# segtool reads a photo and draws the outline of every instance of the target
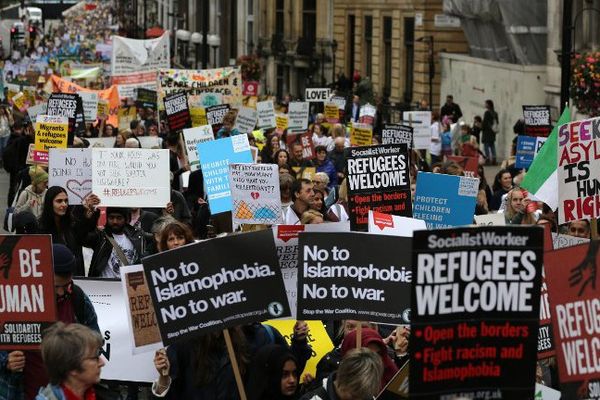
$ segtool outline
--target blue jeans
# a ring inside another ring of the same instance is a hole
[[[495,144],[494,142],[490,143],[484,142],[484,151],[486,158],[490,159],[494,161],[496,160],[496,153]]]

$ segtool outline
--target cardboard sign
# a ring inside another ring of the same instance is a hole
[[[148,108],[153,110],[157,110],[157,91],[144,88],[136,88],[136,106],[139,108]]]
[[[28,350],[39,349],[42,339],[42,332],[57,320],[54,289],[54,274],[52,264],[52,244],[50,235],[0,235],[0,313],[2,317],[0,327],[0,350]]]
[[[415,199],[413,209],[413,217],[423,220],[427,223],[428,229],[435,229],[465,225],[473,223],[474,212],[480,179],[461,176],[418,172]]]
[[[273,102],[272,100],[257,102],[256,107],[258,120],[257,124],[259,128],[264,128],[266,129],[276,127],[275,114]]]
[[[192,127],[198,127],[206,125],[208,125],[208,122],[206,116],[206,112],[205,108],[201,107],[191,107],[190,109],[190,113],[191,117]]]
[[[276,318],[289,316],[289,309],[271,231],[265,230],[220,238],[181,247],[143,259],[144,270],[154,305],[163,343],[168,346],[178,340],[190,339],[204,333],[222,330],[229,327]]]
[[[92,191],[100,198],[102,206],[164,208],[169,201],[171,192],[170,183],[169,160],[169,150],[165,149],[106,148],[108,149],[94,148],[92,155]]]
[[[105,364],[101,371],[101,378],[107,380],[138,382],[152,382],[157,378],[157,373],[153,363],[154,352],[135,353],[130,339],[131,333],[128,324],[124,322],[128,319],[127,306],[128,299],[124,295],[121,281],[114,279],[92,279],[78,278],[73,281],[89,296],[98,317],[98,322],[104,342],[102,349]]]
[[[550,106],[543,105],[539,106],[529,106],[525,105],[522,106],[525,123],[525,135],[528,136],[539,137],[537,136],[548,137],[552,130]]]
[[[600,158],[599,154],[600,144],[600,117],[581,121],[576,121],[560,126],[558,133],[557,155],[558,163],[559,225],[578,219],[594,219],[600,217],[600,198],[597,194],[598,171],[600,171]]]
[[[350,135],[350,140],[351,146],[368,146],[372,145],[372,141],[373,133],[372,126],[367,124],[353,123]]]
[[[252,163],[252,157],[248,140],[247,135],[236,135],[212,141],[205,142],[197,144],[197,151],[203,173],[205,187],[211,214],[216,214],[232,210],[232,204],[230,187],[229,182],[229,163]]]
[[[412,147],[413,135],[413,128],[409,126],[396,124],[385,124],[382,130],[382,144],[399,144],[403,143],[407,144],[409,149],[413,148]]]
[[[245,96],[256,96],[258,95],[259,83],[258,81],[243,81],[243,87],[242,94]]]
[[[421,220],[382,213],[375,211],[369,210],[368,232],[372,234],[395,236],[410,237],[412,238],[414,231],[426,229],[426,223]]]
[[[495,214],[475,215],[474,217],[476,225],[481,226],[505,226],[506,224],[505,218],[503,213],[493,213]]]
[[[81,97],[84,115],[85,121],[92,122],[96,121],[98,112],[98,106],[99,98],[98,93],[94,92],[80,92],[79,95]]]
[[[236,121],[234,127],[236,129],[240,132],[246,134],[252,133],[256,125],[257,121],[257,111],[251,108],[245,107],[241,107],[237,114]]]
[[[305,88],[305,102],[327,102],[330,97],[330,88]]]
[[[409,121],[409,125],[413,128],[413,135],[414,149],[421,150],[427,150],[430,148],[431,140],[431,111],[408,111],[403,113],[403,121]]]
[[[415,232],[413,243],[414,249],[413,265],[414,271],[411,301],[412,305],[410,367],[410,398],[423,399],[462,397],[480,399],[531,399],[534,389],[537,355],[537,336],[539,317],[541,274],[543,259],[543,230],[536,227],[507,227],[463,228]]]
[[[137,120],[137,109],[134,107],[119,107],[118,112],[118,129],[121,131],[130,130],[131,122]]]
[[[412,276],[410,256],[411,238],[363,234],[364,233],[299,233],[298,319],[352,319],[393,324],[405,324],[410,322],[410,291]],[[392,253],[388,249],[398,249]]]
[[[298,143],[302,145],[303,153],[303,159],[308,160],[313,160],[316,156],[315,147],[312,138],[312,133],[308,132],[304,132],[296,133],[288,131],[286,142],[290,153],[292,152],[294,144]]]
[[[190,111],[188,106],[187,97],[184,92],[170,94],[164,97],[164,103],[167,119],[167,123],[171,132],[176,132],[176,131],[191,127],[191,120]]]
[[[297,312],[298,266],[298,237],[300,232],[350,232],[350,227],[348,222],[335,222],[333,223],[301,225],[275,225],[272,229],[282,274],[290,307],[291,318],[296,320]]]
[[[598,350],[600,334],[600,299],[600,285],[597,272],[599,263],[599,241],[593,241],[589,243],[547,252],[544,259],[546,281],[551,309],[553,331],[561,391],[566,399],[594,398],[600,386],[600,372],[598,368]]]
[[[99,147],[104,148],[113,148],[116,140],[115,137],[101,137],[99,138],[86,138],[86,140],[90,143],[89,148]]]
[[[199,170],[200,164],[198,154],[198,144],[208,141],[214,140],[214,134],[210,125],[206,125],[198,127],[183,129],[183,135],[191,172]]]
[[[461,166],[464,172],[464,176],[470,177],[477,178],[479,177],[478,172],[479,161],[477,157],[455,156],[447,156],[447,159],[456,163]]]
[[[229,183],[231,191],[233,224],[240,224],[245,223],[250,224],[276,224],[282,222],[281,202],[279,182],[279,170],[277,164],[237,164],[231,163],[229,166]]]
[[[206,112],[207,124],[212,126],[213,130],[215,134],[221,129],[225,115],[229,112],[230,108],[230,104],[224,104],[222,105],[218,105],[205,108]]]
[[[288,109],[288,129],[293,130],[308,130],[309,102],[290,102]]]
[[[366,147],[346,148],[346,164],[348,191],[348,202],[350,217],[351,229],[355,231],[359,230],[366,231],[368,227],[368,214],[369,210],[401,216],[412,216],[409,174],[409,159],[407,146],[404,144],[384,145]]]
[[[59,147],[60,148],[66,148],[69,135],[69,130],[68,117],[56,115],[55,116],[45,115],[38,115],[35,126],[35,150],[47,152],[51,148]]]
[[[283,133],[288,127],[289,120],[288,115],[284,115],[278,114],[275,116],[276,126],[276,131],[279,135],[283,134]]]
[[[126,311],[133,354],[137,354],[161,348],[162,344],[156,316],[150,295],[150,291],[143,270],[142,264],[127,266],[121,266],[120,270],[122,289],[126,300]]]
[[[63,149],[55,148],[49,150],[48,186],[61,186],[66,190],[68,195],[69,205],[81,205],[84,198],[92,192],[92,149],[88,148],[81,149],[77,148],[65,148]]]
[[[340,119],[340,113],[337,104],[333,103],[325,103],[324,108],[324,116],[327,122],[331,124],[338,123],[339,123]]]
[[[359,123],[373,126],[377,110],[375,106],[372,105],[367,103],[367,104],[361,106],[359,112]]]
[[[47,115],[56,116],[64,116],[68,118],[69,128],[69,143],[72,143],[74,135],[81,135],[85,133],[83,106],[81,98],[78,94],[68,93],[52,93],[47,103]]]

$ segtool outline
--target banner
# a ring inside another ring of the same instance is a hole
[[[186,95],[185,93],[180,92],[168,95],[163,98],[167,120],[170,132],[174,132],[191,127],[191,118]]]
[[[524,132],[526,136],[541,137],[548,137],[552,130],[550,106],[543,105],[537,106],[522,105],[525,125]]]
[[[554,343],[555,345],[561,391],[565,399],[595,399],[600,393],[600,367],[599,363],[600,349],[600,286],[597,272],[599,263],[599,241],[593,241],[589,243],[547,252],[544,259],[546,281],[551,309]]]
[[[229,112],[230,108],[230,104],[221,104],[223,105],[218,105],[207,107],[205,110],[206,114],[207,124],[212,126],[213,131],[215,135],[216,135],[223,125],[225,115]]]
[[[92,149],[88,148],[55,148],[49,150],[48,186],[59,186],[67,190],[69,205],[81,205],[84,198],[92,192]]]
[[[348,191],[348,204],[351,228],[354,231],[359,230],[366,231],[368,226],[368,214],[369,210],[390,214],[410,217],[412,213],[409,174],[409,159],[407,146],[403,144],[396,145],[383,145],[367,147],[346,148],[346,164]]]
[[[98,93],[92,92],[82,92],[78,94],[81,97],[84,115],[85,120],[92,123],[96,121],[98,112],[98,101],[99,103]]]
[[[552,232],[551,234],[552,240],[552,245],[555,250],[578,245],[590,242],[590,239],[577,237],[566,234],[560,234]]]
[[[327,102],[330,97],[330,88],[305,88],[305,102]]]
[[[54,116],[64,116],[68,118],[69,130],[69,143],[72,143],[74,135],[80,136],[85,133],[85,124],[83,112],[83,104],[81,98],[78,94],[64,93],[52,93],[47,103],[47,115]]]
[[[412,308],[410,366],[410,398],[436,399],[461,397],[479,399],[533,399],[536,370],[541,278],[544,230],[534,227],[512,226],[508,227],[464,228],[415,232],[413,243],[414,248],[413,263],[414,272],[411,300]]]
[[[351,319],[393,324],[405,324],[410,322],[410,291],[412,276],[410,255],[411,239],[407,238],[365,234],[361,233],[300,233],[299,239],[298,314],[297,318],[301,320],[310,319]],[[389,249],[397,249],[392,253]]]
[[[309,102],[290,102],[288,108],[288,130],[308,130]]]
[[[413,128],[409,126],[396,124],[385,124],[382,133],[382,144],[399,144],[403,143],[407,144],[408,148],[410,149],[412,148],[413,134]]]
[[[346,222],[332,222],[334,223],[299,225],[276,225],[272,227],[277,253],[282,274],[290,307],[291,319],[295,320],[297,315],[298,264],[298,237],[300,232],[350,232],[350,225]]]
[[[353,123],[352,126],[350,136],[350,142],[351,146],[372,146],[373,131],[372,126],[367,124],[357,123]]]
[[[198,154],[198,144],[209,141],[214,140],[214,135],[210,124],[198,127],[183,129],[183,136],[191,172],[195,171],[200,168],[200,164]]]
[[[69,135],[69,125],[67,117],[59,115],[49,116],[51,115],[38,115],[36,119],[35,128],[35,150],[46,152],[51,148],[59,147],[66,149]]]
[[[426,230],[426,223],[421,220],[382,213],[375,211],[369,210],[368,217],[368,232],[373,234],[408,237],[412,238],[414,230]]]
[[[559,225],[578,219],[594,219],[600,217],[600,197],[598,193],[598,171],[600,171],[600,146],[600,117],[581,121],[576,121],[560,126],[558,134],[558,140],[557,153],[558,165]]]
[[[282,211],[279,181],[279,170],[277,164],[251,164],[229,163],[229,183],[231,190],[233,224],[276,224],[282,222]]]
[[[99,197],[103,206],[130,207],[164,208],[170,200],[171,191],[170,184],[169,157],[169,150],[165,149],[106,148],[94,148],[92,155],[92,192]]]
[[[464,170],[464,176],[476,178],[480,177],[479,176],[478,169],[479,165],[479,161],[478,157],[454,156],[447,156],[447,160],[452,161],[459,165]]]
[[[291,154],[293,150],[293,145],[297,143],[301,144],[303,150],[302,154],[302,158],[306,160],[313,160],[316,156],[315,148],[313,140],[313,134],[310,132],[302,132],[296,133],[288,131],[286,139],[286,143],[288,148],[288,152]]]
[[[272,100],[257,102],[256,106],[258,122],[257,121],[258,128],[264,128],[266,129],[276,127],[274,106]]]
[[[271,231],[264,230],[204,241],[147,257],[143,259],[144,270],[154,305],[163,343],[169,345],[179,340],[186,340],[207,332],[218,331],[238,325],[289,316],[289,309]]]
[[[232,210],[232,206],[231,193],[229,183],[229,163],[252,163],[252,157],[248,140],[247,135],[236,135],[234,136],[201,143],[197,144],[197,150],[200,161],[200,166],[203,172],[205,189],[208,199],[209,206],[212,215]]]
[[[417,182],[413,211],[413,218],[424,220],[427,224],[428,229],[437,229],[472,224],[479,184],[479,179],[462,176],[428,173],[418,171]]]
[[[101,379],[109,380],[139,382],[153,382],[157,377],[157,372],[153,364],[154,352],[147,352],[139,354],[134,354],[130,339],[131,333],[127,322],[127,300],[124,295],[121,282],[115,279],[103,279],[77,278],[73,281],[86,293],[91,300],[98,318],[98,322],[104,342],[101,352],[105,360],[105,364],[101,371]]]
[[[227,67],[223,68],[200,70],[184,70],[170,69],[160,70],[158,76],[158,104],[162,104],[162,100],[165,95],[175,92],[182,91],[187,92],[190,107],[197,107],[201,106],[200,97],[202,93],[217,93],[222,94],[222,102],[230,105],[235,108],[241,106],[242,100],[242,80],[240,67]]]
[[[236,121],[234,127],[236,129],[241,133],[246,134],[250,134],[254,129],[257,123],[257,111],[251,108],[245,107],[241,107],[237,114]]]
[[[111,61],[111,76],[117,76],[137,73],[154,72],[159,69],[166,69],[170,68],[170,56],[169,33],[165,32],[161,37],[152,39],[132,39],[114,35],[112,38],[113,47]]]
[[[413,135],[414,149],[419,150],[427,150],[430,148],[431,140],[431,111],[408,111],[403,113],[402,121],[408,121],[409,125],[413,128]]]
[[[57,320],[57,313],[55,301],[53,263],[52,259],[52,243],[50,235],[0,235],[0,313],[1,317],[0,332],[0,350],[30,350],[39,349],[42,339],[42,332]]]

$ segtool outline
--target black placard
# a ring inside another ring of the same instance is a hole
[[[408,148],[411,149],[412,147],[413,133],[413,128],[409,126],[404,125],[392,124],[385,124],[382,130],[382,144],[399,144],[403,143],[407,144]]]
[[[187,128],[191,128],[191,119],[186,92],[178,92],[165,96],[164,99],[165,110],[167,117],[167,123],[171,132],[175,132]]]
[[[82,136],[85,132],[85,123],[82,98],[79,95],[71,93],[52,93],[49,98],[47,105],[47,115],[59,115],[68,117],[69,122],[68,139],[68,144],[72,146],[75,135]]]
[[[542,105],[538,106],[522,105],[525,124],[524,134],[528,136],[535,136],[548,137],[552,130],[550,106]]]
[[[211,125],[213,129],[213,133],[216,135],[221,128],[223,124],[224,117],[230,109],[230,104],[222,104],[220,105],[211,106],[206,108],[206,116],[208,125]]]
[[[149,108],[153,110],[157,110],[157,91],[143,88],[136,88],[136,107],[141,108]]]

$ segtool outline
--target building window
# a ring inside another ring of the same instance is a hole
[[[365,16],[364,23],[364,31],[365,53],[365,75],[371,78],[372,74],[372,43],[373,21],[373,16]]]
[[[392,17],[384,17],[383,32],[384,61],[384,88],[383,92],[386,97],[390,96],[391,92],[392,72]]]
[[[404,18],[404,41],[405,63],[405,70],[404,79],[405,83],[404,92],[404,102],[408,104],[412,103],[412,99],[414,76],[414,39],[415,19],[411,17],[409,18]]]
[[[284,0],[277,0],[276,3],[276,13],[275,20],[276,18],[275,30],[275,34],[281,38],[282,40],[284,36],[285,11]]]
[[[573,46],[576,51],[598,51],[600,44],[600,24],[596,23],[600,15],[600,0],[591,0],[581,1],[573,1],[573,18],[577,17],[577,21],[575,21],[575,29],[573,39]]]
[[[305,55],[310,55],[314,50],[315,45],[316,41],[316,0],[303,0],[302,25],[302,37],[305,42],[303,46],[304,51],[298,52]]]
[[[348,77],[352,80],[354,70],[355,60],[355,15],[349,15],[348,17],[346,33],[347,37],[346,39],[347,47],[345,50],[346,57],[346,72]]]
[[[247,12],[246,23],[246,31],[245,35],[246,53],[248,54],[252,54],[254,47],[254,0],[247,0],[246,7]]]
[[[228,62],[226,63],[222,63],[222,65],[230,65],[231,63],[230,61],[237,58],[237,23],[231,23],[229,30],[229,60],[223,60]],[[237,1],[232,1],[230,5],[230,21],[237,21]]]

